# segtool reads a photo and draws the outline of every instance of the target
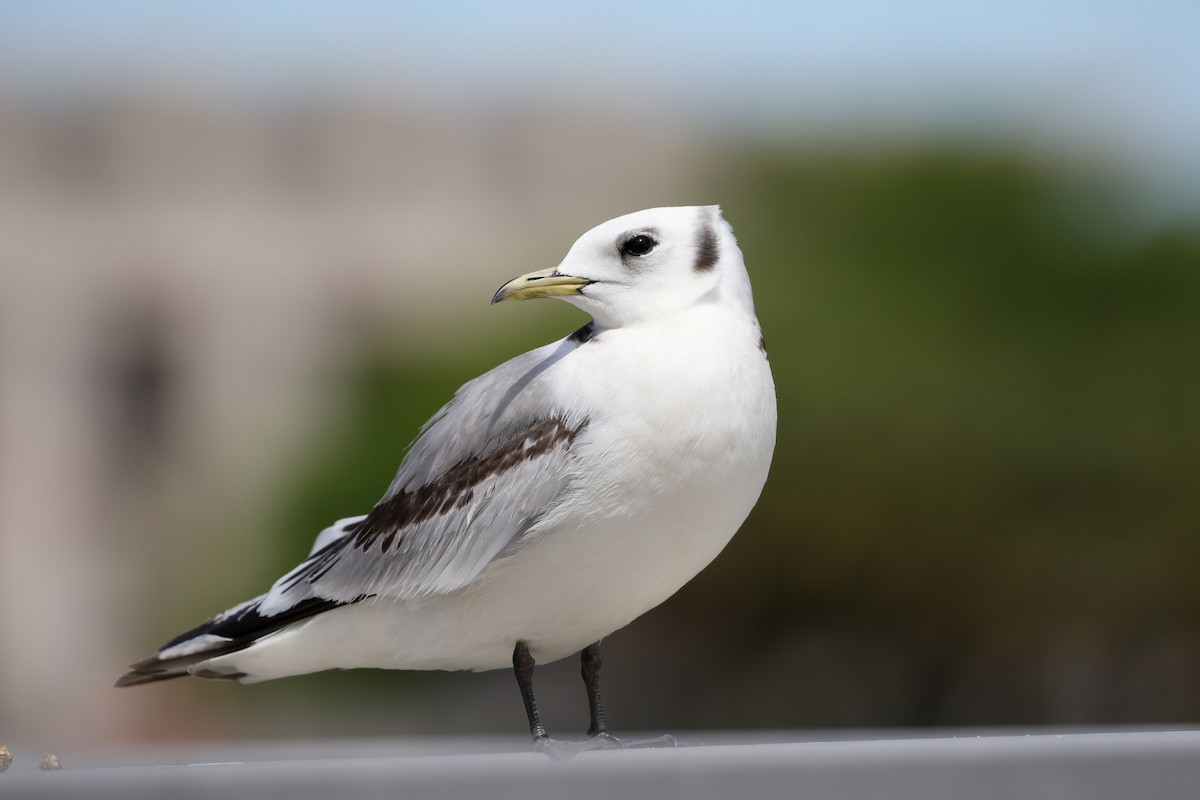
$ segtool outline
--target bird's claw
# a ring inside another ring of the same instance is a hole
[[[606,731],[602,732],[591,734],[587,743],[590,745],[589,749],[626,749],[626,743]]]
[[[568,761],[580,753],[596,750],[669,748],[685,746],[691,742],[682,743],[675,737],[669,734],[648,739],[632,740],[624,741],[605,731],[592,735],[589,739],[582,741],[558,741],[546,736],[534,736],[532,742],[534,751],[544,753],[555,761]]]
[[[674,735],[666,734],[661,736],[648,739],[632,740],[627,741],[622,744],[622,748],[633,749],[674,748],[684,746]]]
[[[592,745],[594,739],[579,742],[555,740],[547,736],[534,736],[532,740],[533,751],[545,754],[554,761],[566,762],[582,752],[593,749],[601,749],[607,745],[603,742],[598,745]]]

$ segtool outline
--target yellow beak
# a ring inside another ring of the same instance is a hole
[[[587,279],[557,274],[556,267],[525,274],[513,279],[499,288],[491,300],[492,304],[512,300],[523,300],[536,298],[575,295],[580,294],[581,289],[593,282]]]

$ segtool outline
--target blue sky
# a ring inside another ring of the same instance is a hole
[[[731,2],[488,3],[282,2],[218,0],[199,2],[9,0],[0,6],[0,95],[89,90],[99,85],[153,85],[181,78],[217,94],[253,100],[316,93],[390,92],[460,108],[537,103],[626,115],[633,122],[643,113],[685,114],[722,125],[903,131],[978,129],[1119,152],[1164,182],[1200,183],[1200,1],[1011,0],[1002,3],[849,1],[821,3]]]

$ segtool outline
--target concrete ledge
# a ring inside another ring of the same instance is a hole
[[[524,742],[507,739],[281,743],[163,748],[104,759],[81,757],[77,766],[63,753],[64,771],[43,773],[35,768],[41,755],[19,753],[8,773],[0,775],[0,798],[148,798],[267,797],[306,798],[429,797],[529,800],[537,797],[589,798],[714,798],[781,797],[913,800],[1017,798],[1193,798],[1200,797],[1200,731],[1165,731],[806,741],[755,741],[745,736],[707,736],[711,744],[673,749],[592,752],[563,765],[524,750]],[[167,764],[185,752],[187,764]]]

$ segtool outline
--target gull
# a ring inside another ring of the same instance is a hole
[[[742,252],[718,205],[643,210],[605,222],[578,238],[558,267],[523,274],[500,287],[491,302],[560,297],[592,316],[590,322],[564,338],[515,357],[465,384],[423,427],[382,498],[367,515],[341,519],[320,533],[308,557],[259,595],[166,642],[155,654],[134,664],[115,685],[131,686],[189,675],[250,683],[329,669],[514,670],[536,749],[554,746],[541,721],[533,691],[534,666],[579,652],[590,712],[589,741],[596,746],[623,746],[608,730],[599,688],[600,640],[669,598],[719,554],[753,509],[766,480],[777,434],[775,389]]]

